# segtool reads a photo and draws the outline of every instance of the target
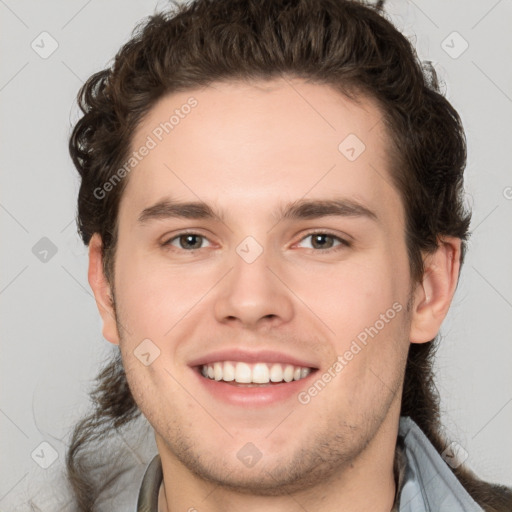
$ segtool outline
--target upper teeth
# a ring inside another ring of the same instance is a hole
[[[227,382],[234,381],[238,383],[258,383],[262,384],[272,382],[288,382],[301,379],[310,374],[311,368],[288,365],[283,365],[279,363],[260,363],[250,364],[243,362],[236,362],[226,361],[208,364],[201,367],[201,373],[205,377],[219,381],[222,380]]]

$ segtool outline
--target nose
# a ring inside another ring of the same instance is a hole
[[[288,322],[293,318],[294,310],[292,299],[293,295],[280,275],[279,266],[275,260],[271,262],[268,253],[264,250],[254,261],[250,262],[238,254],[234,254],[232,271],[220,282],[215,304],[215,314],[217,321],[226,324],[238,325],[248,328],[256,328],[261,325],[276,326]]]

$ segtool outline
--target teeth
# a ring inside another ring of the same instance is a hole
[[[252,373],[251,368],[248,364],[241,362],[236,363],[235,376],[235,381],[241,383],[252,383]]]
[[[254,364],[250,364],[242,362],[238,362],[224,361],[201,366],[201,375],[212,380],[229,382],[233,381],[243,384],[263,384],[285,382],[289,382],[302,379],[308,376],[311,372],[311,368],[293,366],[293,365],[284,365],[277,363],[267,363],[261,362]]]
[[[223,365],[223,373],[221,381],[222,380],[223,380],[227,382],[234,381],[235,379],[235,366],[231,363],[226,361]],[[223,363],[218,363],[221,364]]]
[[[217,363],[214,363],[214,376],[215,380],[219,381],[222,379],[223,373],[223,369],[221,363]]]
[[[252,373],[252,382],[257,383],[269,383],[269,369],[267,365],[263,363],[259,363],[253,366]]]
[[[271,368],[270,369],[270,378],[271,382],[281,382],[283,379],[283,372],[282,365],[280,364],[273,364]]]
[[[290,382],[293,380],[294,374],[294,366],[290,365],[287,365],[283,373],[283,377],[285,381],[286,382]]]

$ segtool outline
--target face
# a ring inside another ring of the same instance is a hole
[[[222,83],[165,97],[151,110],[134,135],[132,150],[146,153],[130,173],[120,206],[114,285],[118,333],[108,338],[119,345],[134,398],[154,429],[162,460],[224,486],[265,494],[307,488],[357,466],[384,440],[395,440],[404,367],[409,345],[410,321],[407,304],[411,287],[404,231],[404,211],[398,191],[391,185],[388,136],[376,104],[362,97],[357,105],[325,85],[277,80],[272,82]]]

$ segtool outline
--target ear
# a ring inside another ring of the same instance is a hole
[[[89,258],[88,277],[89,283],[93,291],[97,307],[102,318],[103,324],[102,332],[105,339],[114,344],[119,344],[119,335],[117,327],[112,295],[111,288],[106,278],[103,270],[102,241],[100,235],[96,233],[92,237],[89,243]]]
[[[422,282],[417,285],[414,294],[414,301],[411,320],[410,343],[422,343],[427,342],[435,338],[447,313],[457,286],[460,263],[461,239],[454,237],[444,237],[439,240],[438,249],[432,254],[427,255],[425,262],[425,270]]]

